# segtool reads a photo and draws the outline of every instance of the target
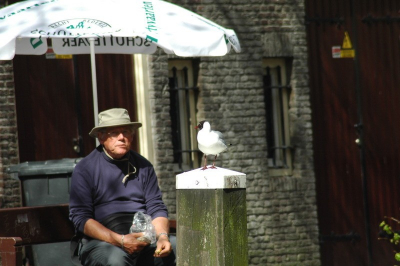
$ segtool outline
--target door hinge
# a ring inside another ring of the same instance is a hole
[[[346,234],[337,234],[333,232],[332,231],[330,235],[321,235],[319,236],[319,240],[320,244],[323,244],[325,242],[344,242],[349,241],[353,243],[360,240],[361,238],[359,234],[353,231],[352,231]]]

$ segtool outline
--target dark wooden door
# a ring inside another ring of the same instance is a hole
[[[396,190],[400,187],[400,124],[396,119],[400,111],[400,74],[399,38],[400,34],[399,19],[400,1],[394,0],[340,0],[336,1],[322,0],[306,0],[306,20],[309,49],[310,83],[312,104],[316,178],[322,261],[323,265],[394,265],[393,249],[389,243],[378,239],[379,225],[384,216],[400,217],[399,205],[400,197]],[[332,46],[342,46],[344,39],[347,32],[356,54],[356,58],[333,58]]]
[[[46,56],[20,56],[15,57],[13,62],[16,98],[19,149],[20,153],[20,161],[37,161],[66,158],[73,158],[85,156],[95,147],[95,140],[88,135],[94,124],[91,71],[89,55],[74,56],[74,59],[46,59]],[[98,105],[99,111],[115,107],[126,108],[129,112],[132,120],[136,118],[136,108],[134,92],[133,65],[132,55],[96,55],[96,60],[98,91]],[[137,150],[137,138],[133,148]]]

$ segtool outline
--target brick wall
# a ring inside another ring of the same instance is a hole
[[[150,84],[149,86],[152,122],[152,129],[155,151],[155,170],[159,179],[159,185],[163,192],[163,199],[167,206],[170,213],[170,218],[175,219],[176,209],[175,177],[173,163],[173,147],[171,139],[171,134],[170,103],[168,81],[168,56],[160,52],[158,55],[150,56],[149,68]]]
[[[12,63],[11,61],[0,61],[0,208],[8,208],[21,206],[19,181],[13,179],[10,175],[5,172],[9,165],[19,163],[18,152],[18,148],[17,129],[15,107],[14,87]]]

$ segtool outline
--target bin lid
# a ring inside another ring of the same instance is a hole
[[[8,167],[6,170],[7,173],[15,173],[19,176],[26,176],[47,175],[64,174],[68,174],[72,173],[75,166],[82,158],[66,158],[57,160],[37,161],[29,161]]]

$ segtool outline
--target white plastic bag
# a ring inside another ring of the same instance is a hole
[[[154,225],[153,227],[151,216],[147,215],[142,212],[136,212],[134,216],[132,225],[130,229],[130,233],[136,233],[143,232],[143,236],[139,238],[138,239],[138,240],[146,242],[152,244],[156,242],[156,235]]]

